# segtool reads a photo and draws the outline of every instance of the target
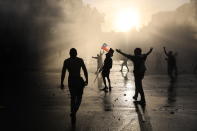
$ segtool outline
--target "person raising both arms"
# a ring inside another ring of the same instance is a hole
[[[164,51],[164,52],[167,57],[165,60],[167,61],[168,74],[169,78],[170,76],[171,82],[174,82],[175,78],[177,78],[177,70],[176,57],[177,53],[173,53],[173,51],[169,51],[169,52],[166,51],[166,47],[163,47]]]
[[[135,93],[133,97],[134,100],[137,100],[138,96],[138,92],[141,96],[141,98],[140,103],[142,104],[146,104],[143,88],[142,84],[142,80],[143,80],[146,69],[145,62],[147,58],[148,55],[152,52],[153,48],[149,48],[151,49],[147,52],[148,53],[142,54],[142,52],[141,48],[136,48],[134,51],[134,55],[130,55],[122,52],[120,49],[116,49],[117,52],[126,57],[133,62],[134,66],[134,70],[133,70],[135,81]]]

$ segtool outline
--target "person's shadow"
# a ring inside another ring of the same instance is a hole
[[[173,106],[176,101],[176,85],[175,84],[177,83],[173,82],[170,82],[170,84],[168,88],[168,98],[167,103],[168,101],[169,106]]]
[[[74,125],[71,125],[71,127],[70,131],[76,131],[76,124],[72,124]]]
[[[113,104],[111,100],[111,92],[107,93],[105,91],[104,95],[103,102],[104,111],[112,111],[113,109],[112,103]]]
[[[152,126],[150,122],[150,118],[146,109],[146,105],[144,104],[142,104],[138,101],[134,101],[134,105],[136,110],[136,112],[138,116],[140,128],[140,130],[145,131],[145,130],[148,131],[152,131]]]

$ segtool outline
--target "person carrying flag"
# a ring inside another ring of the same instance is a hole
[[[104,50],[102,53],[101,50],[99,55],[98,53],[96,57],[92,57],[94,56],[91,57],[97,60],[97,69],[95,73],[96,74],[97,74],[99,70],[102,66],[103,65],[103,61],[102,56],[103,58]]]
[[[108,53],[106,54],[106,58],[105,58],[103,67],[98,71],[103,73],[101,73],[102,75],[103,81],[105,86],[103,90],[106,91],[107,91],[108,88],[106,82],[106,78],[107,78],[109,86],[109,91],[111,91],[111,83],[109,75],[110,75],[110,69],[112,68],[113,60],[112,59],[114,51],[112,48],[110,48]]]

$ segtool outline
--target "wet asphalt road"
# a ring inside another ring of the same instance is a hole
[[[128,74],[127,80],[122,76],[127,74],[124,71],[123,75],[119,70],[119,65],[111,73],[112,87],[113,87],[111,92],[105,92],[101,90],[103,87],[101,76],[94,82],[95,76],[94,72],[89,72],[89,85],[84,89],[84,93],[82,103],[80,108],[77,114],[77,119],[76,130],[83,131],[118,131],[122,130],[129,131],[141,131],[140,127],[138,117],[135,106],[133,103],[132,97],[134,93],[134,88],[133,77]],[[33,101],[36,103],[31,103],[32,108],[36,108],[30,114],[34,114],[32,119],[29,121],[35,120],[34,127],[31,122],[29,126],[32,129],[33,126],[34,130],[45,130],[50,131],[59,130],[57,131],[71,130],[71,124],[69,115],[70,113],[70,96],[67,86],[63,91],[59,87],[60,77],[60,73],[44,73],[39,75],[33,74],[37,77],[41,78],[40,81],[35,81],[34,85],[35,84],[38,89],[34,89],[28,94],[33,94],[37,96],[31,96],[37,98],[37,101]],[[65,80],[65,85],[67,85],[67,80]]]
[[[134,104],[132,97],[134,93],[134,79],[131,71],[127,73],[125,70],[122,74],[119,70],[121,65],[115,63],[111,72],[112,90],[111,92],[105,92],[101,90],[103,88],[102,79],[99,77],[94,84],[95,77],[94,68],[89,70],[89,85],[85,88],[82,103],[77,115],[77,119],[76,130],[79,131],[151,131],[196,131],[197,129],[196,123],[197,119],[197,77],[192,75],[180,75],[176,83],[170,84],[167,76],[163,75],[146,75],[143,82],[147,104],[145,108]],[[1,108],[1,119],[6,119],[4,122],[6,126],[17,121],[17,125],[19,124],[24,130],[35,131],[67,131],[72,130],[69,114],[70,112],[70,95],[67,87],[63,90],[59,89],[60,77],[60,72],[32,72],[27,74],[26,81],[21,86],[25,87],[25,91],[26,95],[22,97],[25,99],[19,107],[16,115],[12,116],[17,112],[12,112],[11,116],[8,108]],[[16,116],[11,122],[9,120]],[[65,85],[67,85],[67,80],[65,80]],[[140,110],[144,108],[144,112]],[[143,119],[147,120],[143,123]]]
[[[155,75],[153,76],[147,76],[145,80],[144,81],[144,88],[146,93],[147,103],[146,109],[148,111],[153,131],[167,131],[165,130],[172,131],[196,131],[197,129],[196,120],[197,122],[197,76],[193,75],[180,75],[175,83],[170,83],[167,76]]]

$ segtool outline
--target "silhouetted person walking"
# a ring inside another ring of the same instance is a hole
[[[175,59],[176,55],[177,54],[175,54],[171,51],[167,52],[165,47],[162,48],[164,48],[164,52],[167,57],[166,59],[167,61],[168,74],[171,79],[171,82],[173,82],[177,76],[177,71],[176,58]]]
[[[126,58],[127,59],[123,59],[123,63],[121,65],[121,70],[119,71],[123,71],[123,70],[124,65],[127,69],[127,71],[129,71],[128,64],[127,66],[128,59]]]
[[[107,91],[108,88],[106,83],[106,79],[104,78],[107,78],[109,85],[109,91],[111,91],[111,82],[109,77],[110,73],[110,68],[111,70],[113,62],[112,58],[114,51],[111,47],[109,51],[106,55],[106,58],[105,58],[103,67],[98,71],[101,72],[102,70],[102,75],[103,81],[105,86],[103,90]]]
[[[133,62],[134,66],[134,72],[133,70],[135,81],[135,96],[134,94],[133,99],[137,100],[138,94],[139,92],[141,96],[141,98],[140,103],[143,104],[147,103],[145,102],[145,98],[143,89],[142,84],[142,80],[143,80],[146,69],[145,62],[148,55],[152,52],[153,48],[150,48],[149,52],[145,53],[147,54],[142,54],[142,52],[141,48],[136,48],[134,51],[134,55],[130,55],[122,52],[121,50],[117,49],[116,50],[116,51],[129,59]]]
[[[88,73],[85,65],[83,59],[77,57],[77,51],[75,48],[71,48],[73,49],[70,49],[70,58],[69,58],[65,60],[63,65],[61,77],[61,89],[65,88],[64,87],[64,84],[63,84],[66,72],[67,69],[69,73],[68,80],[68,85],[71,97],[71,113],[70,115],[72,120],[72,124],[75,124],[76,118],[76,114],[78,110],[81,103],[83,92],[84,86],[87,86],[88,84]],[[80,75],[80,71],[82,67],[84,74],[86,80],[84,81],[82,77]]]

